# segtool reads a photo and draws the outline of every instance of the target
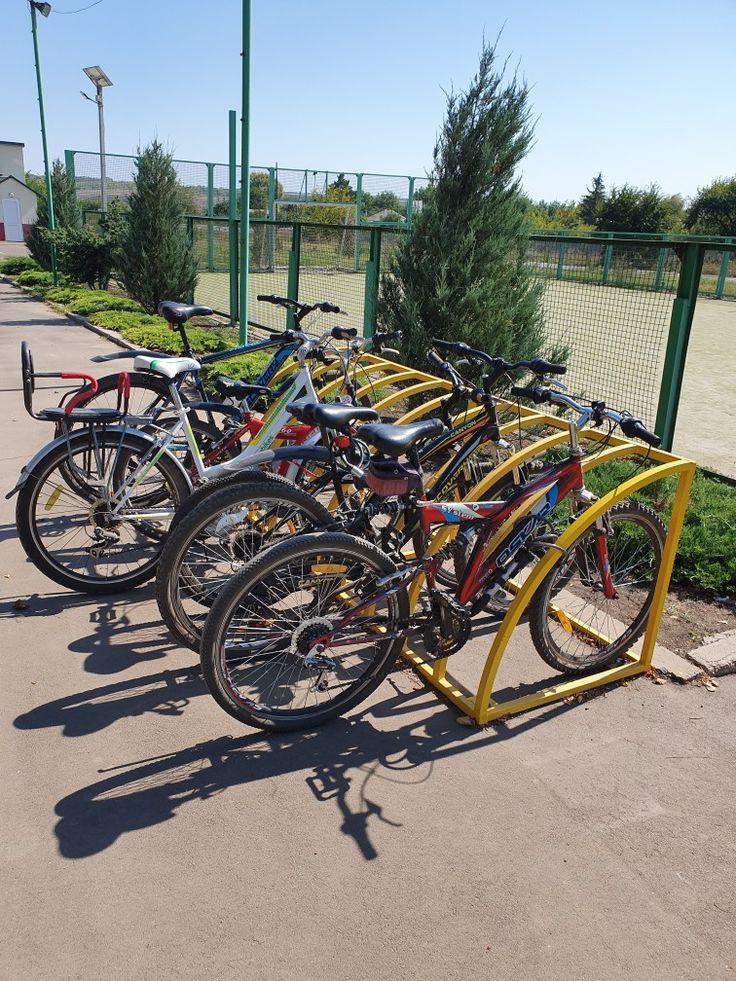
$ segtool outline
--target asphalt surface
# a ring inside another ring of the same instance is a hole
[[[734,870],[736,866],[734,677],[725,677],[716,690],[638,679],[590,699],[520,716],[483,730],[458,726],[458,715],[405,670],[394,674],[351,716],[317,732],[270,739],[236,724],[211,701],[197,675],[195,655],[172,646],[147,588],[102,601],[60,590],[27,563],[14,533],[14,503],[0,499],[1,652],[0,977],[10,979],[193,978],[324,979],[610,978],[723,979],[736,975]],[[3,494],[13,485],[20,467],[51,433],[23,412],[19,373],[19,340],[30,340],[38,370],[83,369],[108,343],[0,284],[0,348]],[[544,673],[523,626],[515,635],[500,682],[506,687],[538,680]],[[464,670],[480,669],[489,638],[481,633],[461,655]],[[37,392],[38,405],[56,402],[51,390]]]

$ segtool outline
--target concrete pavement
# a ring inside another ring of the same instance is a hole
[[[715,691],[641,678],[596,697],[517,717],[481,731],[458,726],[456,714],[406,671],[397,672],[351,716],[317,732],[268,739],[241,727],[218,709],[197,677],[195,655],[172,646],[147,588],[103,601],[59,590],[26,562],[14,533],[13,502],[0,503],[1,651],[0,976],[27,981],[112,978],[405,979],[586,978],[727,979],[736,973],[734,876],[736,861],[734,677],[723,678]],[[2,490],[12,487],[21,464],[50,437],[48,426],[30,420],[21,407],[18,348],[23,337],[32,343],[37,368],[88,367],[88,356],[108,348],[107,343],[0,284],[0,409],[3,413]],[[502,670],[501,686],[537,681],[545,671],[520,627]],[[483,632],[460,656],[462,672],[477,670],[489,643]],[[27,610],[14,609],[16,598],[30,598]]]

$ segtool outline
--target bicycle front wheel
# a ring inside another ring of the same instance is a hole
[[[162,552],[157,572],[156,597],[162,617],[172,634],[184,645],[198,651],[204,621],[220,589],[258,553],[287,537],[328,525],[332,520],[329,512],[318,502],[292,484],[278,478],[263,479],[264,475],[253,473],[262,479],[234,481],[201,495],[199,504],[178,522],[170,534]]]
[[[541,658],[553,668],[569,675],[584,675],[609,666],[622,656],[645,631],[661,559],[666,530],[656,512],[632,501],[616,505],[603,516],[603,531],[591,527],[583,533],[541,583],[529,607],[529,622],[532,641]],[[607,554],[611,585],[605,584],[601,558]],[[601,534],[606,540],[602,551]]]
[[[377,581],[397,570],[393,562],[379,549],[369,543],[341,533],[323,532],[306,535],[274,546],[252,561],[220,591],[205,624],[200,652],[204,678],[213,697],[224,710],[241,722],[266,730],[291,730],[315,727],[345,712],[366,698],[383,680],[402,649],[409,610],[406,590],[388,592],[377,587]]]
[[[124,591],[143,583],[153,575],[173,511],[190,491],[189,481],[174,459],[165,454],[156,460],[154,443],[131,430],[98,430],[93,427],[71,433],[69,440],[51,447],[32,470],[17,497],[16,518],[20,541],[30,560],[50,579],[70,589],[99,595]],[[134,499],[117,508],[115,493],[133,465],[148,464],[148,470],[141,466],[140,494],[157,499],[156,511],[150,514],[137,508]]]

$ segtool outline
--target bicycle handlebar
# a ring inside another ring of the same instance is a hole
[[[306,304],[286,297],[282,297],[275,294],[257,294],[257,301],[272,303],[271,304],[297,310],[300,319],[309,313],[317,310],[327,313],[339,313],[343,311],[337,305],[324,301],[313,304]]]
[[[584,406],[569,396],[549,388],[538,386],[512,386],[511,394],[521,398],[528,398],[536,404],[546,403],[560,405],[572,409],[581,415],[575,427],[579,428],[592,419],[595,424],[600,424],[605,417],[619,425],[624,435],[631,439],[639,439],[653,447],[658,447],[661,442],[660,437],[647,429],[640,419],[607,408],[603,402],[595,402],[590,406]]]

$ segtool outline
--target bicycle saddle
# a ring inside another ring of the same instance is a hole
[[[373,408],[336,404],[308,403],[301,404],[292,403],[287,405],[287,409],[300,422],[315,426],[322,426],[335,431],[344,431],[351,422],[358,420],[379,419],[378,413]]]
[[[242,399],[253,395],[273,396],[274,394],[267,386],[251,384],[224,376],[218,376],[214,382],[214,389],[223,397],[233,397],[238,399]]]
[[[135,356],[133,364],[135,369],[153,372],[171,380],[182,374],[201,369],[200,363],[194,359],[184,357],[180,358],[168,357],[161,358],[144,355]]]
[[[78,408],[67,411],[62,407],[44,408],[36,414],[36,418],[46,421],[59,421],[66,420],[72,422],[87,422],[108,423],[124,419],[124,413],[120,410],[109,408]]]
[[[405,453],[416,443],[423,439],[438,435],[446,428],[440,419],[435,418],[416,423],[403,425],[378,423],[361,426],[358,432],[361,439],[375,447],[382,453],[390,457],[397,457]]]
[[[193,317],[210,315],[214,312],[211,308],[200,305],[187,305],[171,301],[161,301],[158,306],[158,313],[167,320],[167,322],[181,325]]]

